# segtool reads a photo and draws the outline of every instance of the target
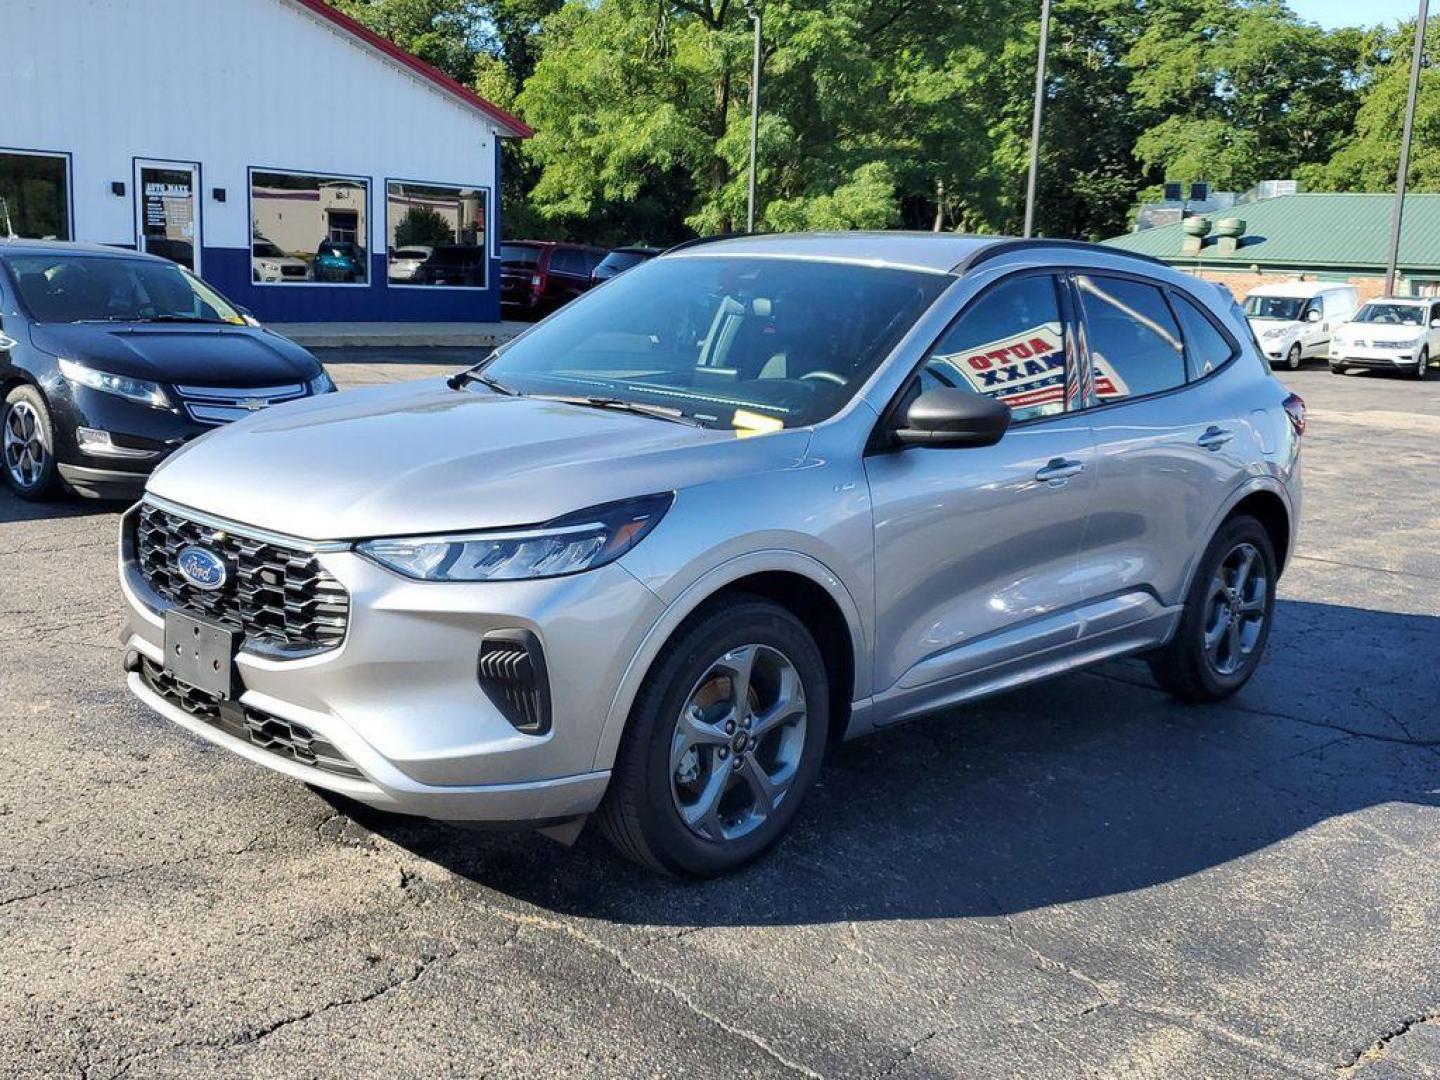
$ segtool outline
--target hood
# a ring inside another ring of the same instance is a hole
[[[1246,318],[1257,335],[1273,329],[1280,328],[1295,330],[1299,328],[1304,324],[1299,320],[1278,319],[1263,317],[1254,316]]]
[[[1337,329],[1337,335],[1352,340],[1357,339],[1387,342],[1412,342],[1429,331],[1422,325],[1406,325],[1351,322]]]
[[[111,373],[160,382],[210,386],[259,387],[306,381],[320,372],[318,361],[299,345],[269,331],[249,326],[139,323],[93,324],[37,323],[31,326],[32,342],[42,351]]]
[[[709,481],[796,467],[804,457],[810,432],[801,429],[742,439],[733,432],[703,429],[642,416],[519,397],[502,397],[476,387],[453,391],[441,380],[425,380],[332,394],[277,406],[194,440],[164,462],[152,476],[146,490],[180,504],[249,525],[312,540],[466,531],[536,523],[609,501],[687,487]]]

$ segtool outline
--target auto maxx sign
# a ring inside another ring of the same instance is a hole
[[[960,375],[972,389],[1004,402],[1013,409],[1045,413],[1061,411],[1047,406],[1062,405],[1066,402],[1065,357],[1059,328],[1053,324],[1042,324],[1018,334],[957,353],[937,355],[932,363],[942,364]],[[1106,360],[1097,354],[1093,356],[1095,392],[1101,400],[1125,397],[1128,391],[1123,381]]]

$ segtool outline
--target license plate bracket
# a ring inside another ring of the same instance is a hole
[[[235,684],[234,658],[237,650],[237,633],[227,626],[171,609],[164,612],[164,669],[177,680],[221,700],[234,698]]]

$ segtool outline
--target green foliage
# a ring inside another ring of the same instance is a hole
[[[1326,31],[1297,17],[1282,0],[1053,0],[1038,190],[1038,230],[1044,234],[1099,238],[1125,230],[1139,198],[1165,180],[1206,181],[1219,190],[1244,190],[1261,179],[1297,177],[1310,189],[1382,189],[1392,185],[1409,54],[1410,29]],[[504,143],[502,219],[506,234],[657,244],[744,228],[748,185],[752,22],[739,0],[330,0],[527,121],[538,133],[531,141]],[[758,181],[762,227],[769,229],[896,227],[1017,232],[1022,224],[1040,4],[1018,0],[766,0]],[[1432,66],[1424,76],[1411,178],[1419,189],[1440,190],[1440,76]]]
[[[433,247],[456,243],[454,230],[437,211],[429,207],[416,205],[409,208],[396,227],[394,247],[419,246]]]

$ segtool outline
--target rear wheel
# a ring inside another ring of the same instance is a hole
[[[1290,371],[1297,370],[1301,367],[1302,353],[1301,345],[1297,342],[1290,349],[1287,354],[1286,361],[1286,365]]]
[[[1170,643],[1151,657],[1151,669],[1162,688],[1187,701],[1218,702],[1239,690],[1253,675],[1267,643],[1272,619],[1277,575],[1276,556],[1268,533],[1256,518],[1245,515],[1227,520],[1205,551],[1187,598],[1179,626]]]
[[[662,651],[638,694],[598,821],[607,838],[626,856],[661,873],[708,878],[735,870],[762,854],[788,829],[819,770],[827,738],[828,693],[823,659],[811,635],[789,611],[763,599],[746,597],[703,608]]]
[[[28,500],[43,500],[54,494],[58,487],[58,471],[54,455],[53,430],[48,409],[42,395],[33,386],[21,385],[11,390],[5,399],[3,420],[0,420],[0,441],[6,481],[16,494]]]

